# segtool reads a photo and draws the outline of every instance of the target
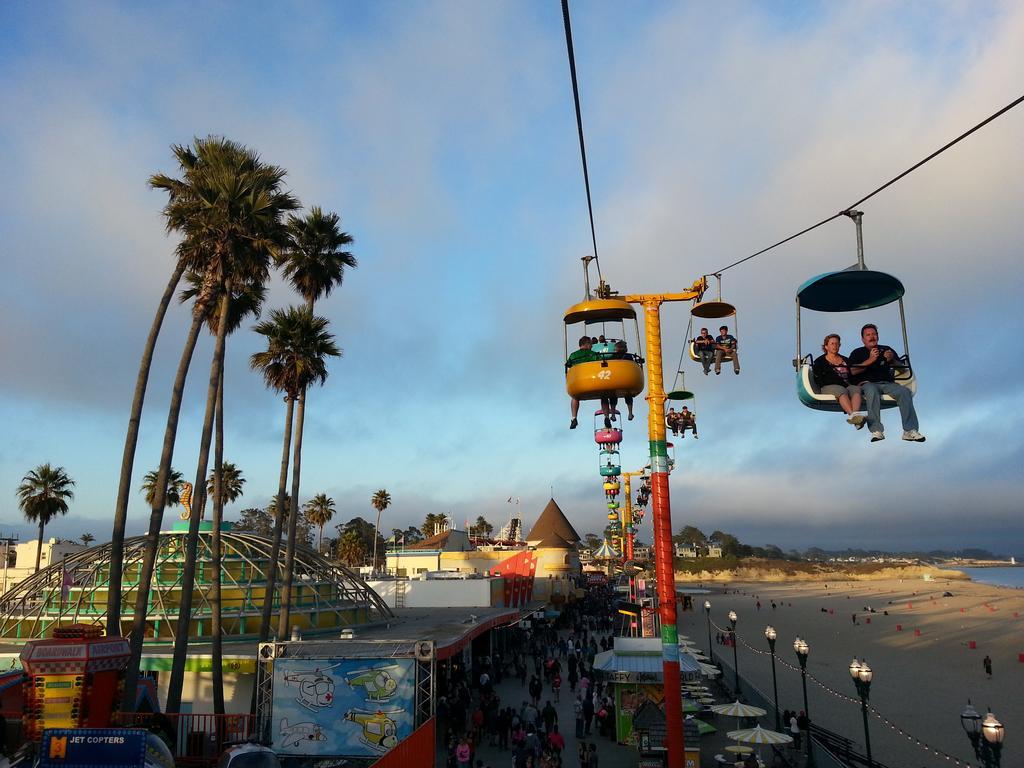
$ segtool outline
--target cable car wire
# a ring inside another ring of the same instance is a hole
[[[598,254],[591,191],[586,153],[578,85],[569,13],[568,0],[562,0],[562,8],[567,50],[570,69],[582,163],[594,255],[594,259],[597,269],[599,279],[603,279]]]
[[[905,177],[1013,108],[1024,102],[1024,94],[996,112],[876,189],[838,212],[786,238],[766,247],[739,260],[708,274],[717,276],[727,270],[744,263],[814,230],[842,216],[847,215],[859,205],[873,197]]]

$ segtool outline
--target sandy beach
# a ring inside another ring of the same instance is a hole
[[[702,584],[711,590],[712,622],[728,627],[727,611],[736,610],[740,675],[772,699],[771,664],[763,631],[771,623],[778,632],[777,653],[780,660],[797,667],[792,641],[798,634],[810,644],[808,673],[847,696],[857,696],[847,668],[854,655],[866,659],[874,671],[869,702],[896,725],[926,743],[972,765],[976,762],[958,717],[969,697],[982,715],[989,706],[1007,729],[1002,766],[1024,766],[1024,665],[1017,656],[1024,653],[1024,591],[937,577],[935,581],[911,580],[860,581],[836,583]],[[873,756],[891,768],[912,768],[953,765],[950,760],[921,748],[873,716],[870,721]],[[858,703],[843,700],[808,680],[809,713],[817,723],[853,740],[863,750],[863,726]],[[778,665],[779,708],[803,708],[799,671]],[[709,643],[702,598],[695,601],[696,610],[681,614],[680,630],[703,648]],[[712,648],[731,666],[733,649],[712,642]],[[994,676],[988,680],[981,663],[986,654],[992,658]],[[743,640],[764,653],[758,654],[743,645]],[[770,716],[761,722],[771,728]],[[941,597],[948,589],[954,596]]]

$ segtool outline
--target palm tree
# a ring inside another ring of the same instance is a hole
[[[181,500],[181,493],[184,483],[183,475],[178,471],[171,468],[167,480],[165,495],[165,506],[177,506]],[[158,471],[153,470],[145,474],[140,490],[144,495],[147,504],[151,507],[154,503],[156,494]]]
[[[195,506],[202,510],[205,500],[207,471],[234,286],[262,285],[268,277],[270,262],[287,243],[284,215],[299,206],[294,197],[283,189],[284,169],[263,163],[254,151],[220,137],[195,141],[196,151],[182,151],[199,159],[194,164],[181,163],[186,177],[181,180],[158,174],[151,179],[151,186],[168,191],[170,201],[165,209],[168,226],[181,234],[184,248],[203,257],[194,270],[202,275],[202,285],[196,299],[192,322],[207,320],[207,311],[216,301],[218,317],[194,488],[196,495]],[[175,715],[179,709],[187,654],[199,534],[199,515],[192,515],[185,541],[180,603],[166,711]],[[144,583],[140,585],[133,639],[142,634],[151,573],[143,573]],[[174,438],[161,457],[161,473],[170,463]],[[130,681],[136,672],[134,659],[128,670]],[[164,510],[155,508],[151,519]],[[144,569],[150,546],[148,540]]]
[[[107,616],[107,634],[112,635],[121,635],[121,617],[123,550],[132,475],[142,413],[155,346],[168,308],[182,276],[190,265],[195,266],[194,254],[187,249],[177,249],[174,268],[160,300],[143,349],[133,397],[123,451],[118,490],[115,504],[113,529],[111,539],[111,553]],[[175,146],[174,151],[186,173],[199,161],[199,157],[185,148]],[[175,228],[169,217],[167,223],[168,232]]]
[[[17,490],[20,508],[28,521],[38,523],[39,529],[35,567],[35,571],[40,570],[41,552],[45,526],[59,514],[66,514],[69,510],[68,502],[74,499],[72,488],[76,485],[63,467],[54,467],[47,463],[30,471],[26,474]]]
[[[356,268],[357,261],[353,254],[342,249],[354,242],[353,237],[339,229],[340,217],[335,213],[325,214],[321,208],[314,206],[305,217],[290,216],[288,223],[290,246],[279,263],[285,277],[306,301],[308,309],[312,310],[317,299],[328,296],[333,288],[342,284],[345,268]]]
[[[339,228],[340,218],[336,213],[326,214],[318,207],[313,207],[306,217],[291,216],[288,223],[289,247],[281,253],[277,263],[293,287],[306,300],[306,308],[312,316],[316,299],[326,296],[343,281],[345,267],[355,268],[357,262],[353,255],[342,249],[354,240]],[[284,580],[278,629],[278,636],[285,636],[288,630],[298,514],[301,467],[301,452],[307,387],[303,386],[298,398],[292,466],[291,501],[286,549]]]
[[[207,485],[207,493],[214,501],[215,507],[219,502],[222,507],[237,500],[244,494],[243,487],[247,481],[237,467],[232,462],[223,462],[221,467],[220,480],[220,495],[218,499],[216,487],[217,476],[215,472],[211,471]]]
[[[336,510],[334,500],[323,493],[320,493],[315,496],[304,505],[303,509],[306,517],[310,524],[319,526],[319,530],[318,551],[322,552],[323,530],[326,524],[330,522]]]
[[[381,513],[391,505],[391,497],[387,490],[381,489],[374,493],[371,499],[371,504],[377,511],[377,517],[374,532],[372,569],[376,571],[377,565],[377,544],[379,536],[379,526]]]
[[[339,540],[338,545],[338,559],[346,565],[356,567],[361,565],[365,557],[365,548],[362,540],[356,531],[348,531],[343,534]]]
[[[245,480],[233,464],[223,464],[224,429],[224,368],[222,365],[216,396],[214,467],[207,485],[207,493],[214,499],[210,542],[212,578],[208,599],[211,609],[211,643],[213,699],[215,714],[225,714],[222,656],[222,604],[221,593],[222,581],[221,564],[222,554],[221,527],[224,505],[240,497]],[[249,314],[259,317],[266,294],[266,287],[262,282],[250,280],[232,288],[228,306],[226,335],[234,333]],[[203,291],[203,277],[191,271],[185,276],[190,286],[179,296],[182,302],[198,296]],[[217,312],[208,311],[205,323],[212,334],[217,336],[221,318]],[[222,483],[225,490],[222,494],[217,489]],[[205,511],[204,507],[199,512],[200,519]]]
[[[161,452],[161,458],[154,486],[158,490],[153,499],[136,594],[130,641],[130,656],[125,678],[131,682],[137,679],[142,650],[152,576],[157,553],[180,411],[187,376],[202,324],[215,297],[209,288],[204,288],[193,304],[191,322],[174,379]],[[184,176],[183,180],[173,179],[162,174],[151,175],[150,186],[168,192],[168,201],[163,210],[168,232],[187,233],[190,216],[204,205],[204,179],[229,156],[240,158],[249,151],[231,142],[211,137],[204,140],[196,140],[194,148],[176,145],[172,147]],[[107,612],[108,634],[121,635],[121,588],[123,563],[117,552],[123,552],[124,521],[115,516]],[[186,236],[176,248],[179,265],[205,275],[204,285],[213,283],[211,250],[196,236]],[[136,704],[135,685],[124,686],[123,709],[130,712]]]
[[[87,547],[90,546],[93,541],[95,541],[95,536],[90,533],[84,533],[79,537],[83,545]]]
[[[298,402],[295,417],[295,437],[292,455],[293,471],[291,501],[287,508],[288,522],[288,545],[280,597],[279,638],[287,631],[298,516],[296,498],[298,491],[298,469],[301,456],[301,443],[304,414],[303,404],[305,392],[311,384],[323,384],[328,375],[327,358],[340,356],[341,352],[328,329],[329,323],[325,318],[314,316],[309,309],[292,307],[287,310],[274,310],[270,320],[258,324],[254,329],[269,340],[267,350],[251,356],[251,366],[262,371],[266,383],[273,388],[285,391],[288,395],[288,415],[290,419],[293,402]],[[283,512],[275,518],[274,553],[279,553],[278,525],[283,527],[284,511],[284,483],[287,479],[287,454],[282,461],[277,508]],[[268,574],[267,599],[264,604],[265,631],[269,634],[270,604],[276,577],[276,558],[272,558]],[[286,426],[286,439],[290,439],[290,421]]]
[[[435,530],[438,525],[446,523],[447,519],[443,513],[428,513],[425,518],[423,523],[420,528],[425,539],[435,535]]]

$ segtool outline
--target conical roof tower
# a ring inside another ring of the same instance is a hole
[[[548,503],[526,537],[527,543],[532,546],[537,545],[553,534],[564,540],[573,546],[582,540],[553,498]]]

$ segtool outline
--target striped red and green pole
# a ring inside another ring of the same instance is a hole
[[[660,320],[660,307],[664,297],[647,295],[642,302],[645,315],[646,350],[648,370],[648,419],[650,452],[652,523],[661,638],[666,724],[667,768],[684,768],[685,760],[676,601],[674,578],[668,456],[665,431],[665,397],[663,377]]]

